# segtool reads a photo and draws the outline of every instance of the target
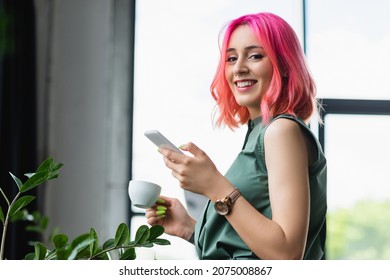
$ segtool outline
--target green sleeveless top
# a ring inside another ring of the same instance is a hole
[[[264,143],[264,135],[268,125],[263,125],[260,117],[249,122],[248,133],[243,148],[225,175],[232,185],[239,189],[244,198],[248,201],[261,213],[268,218],[272,220],[272,211],[270,203],[268,184],[268,176],[265,162]],[[195,245],[199,259],[259,259],[248,247],[242,240],[227,220],[215,212],[212,202],[208,201],[195,227]],[[288,115],[280,115],[273,119],[270,123],[279,118],[288,118],[298,123],[307,133],[317,145],[317,160],[309,169],[310,191],[310,218],[308,236],[304,255],[304,259],[324,259],[324,250],[326,230],[325,218],[327,209],[326,188],[326,173],[327,171],[326,160],[321,147],[317,139],[305,123],[295,117]]]

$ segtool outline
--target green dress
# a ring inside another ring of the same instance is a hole
[[[248,127],[248,133],[243,148],[225,175],[232,185],[239,189],[245,199],[251,203],[258,211],[268,218],[272,220],[272,211],[270,203],[268,184],[268,176],[265,162],[264,145],[264,135],[268,126],[262,124],[261,117],[249,122]],[[195,229],[195,245],[199,259],[259,259],[248,247],[242,240],[227,220],[215,212],[212,202],[208,201],[203,212],[197,222]],[[288,118],[298,123],[307,133],[317,145],[317,159],[313,165],[309,167],[310,190],[310,216],[309,229],[306,247],[304,255],[304,259],[324,259],[324,250],[326,230],[326,224],[325,220],[327,208],[326,189],[326,177],[327,169],[326,160],[320,144],[307,125],[299,119],[289,115],[281,115],[274,118],[271,122],[279,118]]]

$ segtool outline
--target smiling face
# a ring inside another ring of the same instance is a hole
[[[241,25],[234,30],[229,41],[226,54],[225,77],[234,95],[236,102],[241,106],[247,107],[252,120],[261,115],[260,108],[261,98],[268,88],[273,74],[273,67],[271,62],[265,53],[258,39],[248,25]]]

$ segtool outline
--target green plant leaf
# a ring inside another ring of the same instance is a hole
[[[98,235],[95,229],[91,227],[89,237],[95,240],[94,242],[90,244],[90,257],[91,257],[97,253],[99,249],[98,239]]]
[[[36,173],[44,171],[48,171],[50,168],[54,163],[54,159],[50,157],[51,158],[48,158],[41,163],[36,172]]]
[[[59,176],[59,172],[58,171],[63,165],[62,163],[58,163],[53,165],[52,165],[49,173],[48,180],[51,180],[57,178]]]
[[[158,238],[151,241],[152,242],[157,245],[169,245],[171,244],[169,240],[164,239],[160,239]]]
[[[91,260],[109,260],[110,258],[110,256],[108,252],[102,253],[100,252],[104,251],[100,248],[98,248],[95,254],[91,256],[90,257]]]
[[[32,189],[36,187],[41,184],[47,180],[48,180],[49,172],[47,171],[41,171],[36,173],[31,177],[21,186],[20,191],[22,193]]]
[[[48,226],[49,222],[49,218],[46,216],[42,216],[40,220],[39,221],[39,226],[42,230],[46,230]]]
[[[35,252],[34,259],[35,260],[44,260],[46,256],[47,252],[48,251],[46,247],[43,243],[37,242],[34,245]]]
[[[25,174],[30,178],[20,187],[20,192],[25,192],[32,189],[46,181],[49,180],[53,179],[58,177],[58,170],[64,165],[61,163],[54,163],[54,162],[53,158],[48,158],[40,165],[35,173],[29,173]]]
[[[103,250],[107,250],[115,247],[114,244],[115,240],[112,238],[110,239],[109,239],[105,242],[104,242],[103,246]]]
[[[153,243],[148,241],[149,242],[146,242],[140,245],[142,247],[150,248],[154,247],[154,244]]]
[[[3,225],[5,221],[5,219],[4,214],[2,209],[0,204],[0,220],[2,223]]]
[[[40,227],[32,225],[31,226],[27,225],[25,228],[26,231],[40,233],[42,232]]]
[[[72,240],[71,245],[72,249],[76,247],[77,245],[85,240],[90,238],[89,233],[86,233],[82,234],[73,239],[73,242]]]
[[[25,173],[24,175],[29,178],[30,178],[36,173]]]
[[[11,218],[11,222],[22,221],[31,221],[31,219],[29,219],[29,214],[26,208],[23,209],[15,213]]]
[[[127,243],[129,241],[129,237],[130,235],[128,226],[124,223],[121,223],[118,227],[115,236],[114,246],[120,246]]]
[[[49,174],[47,180],[50,180],[58,177],[58,170],[64,165],[61,163],[54,163],[54,162],[53,158],[49,158],[43,162],[39,167],[36,172],[41,172],[45,171],[49,172]]]
[[[135,248],[128,248],[130,249],[126,249],[122,255],[121,253],[120,260],[133,260],[137,257],[136,256]]]
[[[62,163],[57,163],[53,165],[52,164],[51,171],[52,172],[54,172],[59,170],[63,165]]]
[[[148,226],[144,225],[143,225],[139,227],[136,233],[135,239],[135,243],[138,245],[141,245],[145,243],[148,239],[150,235],[150,231]]]
[[[15,201],[16,202],[12,204],[9,210],[9,216],[12,216],[21,209],[27,205],[33,200],[36,198],[34,196],[30,196],[26,195],[26,196],[21,197]]]
[[[29,253],[25,256],[24,260],[34,260],[35,254],[36,253]]]
[[[47,180],[50,180],[58,178],[59,174],[60,173],[49,173]]]
[[[17,185],[19,190],[20,190],[21,186],[23,185],[22,181],[10,172],[9,173]]]
[[[60,260],[59,256],[61,256],[61,250],[60,251],[53,249],[55,250],[49,251],[48,252],[45,258],[47,260]],[[63,258],[62,259],[62,260],[66,260],[66,257],[65,257]],[[66,252],[66,250],[62,250],[64,252]],[[66,256],[70,255],[68,254],[70,253],[66,254]]]
[[[67,260],[69,255],[70,255],[71,249],[70,245],[68,245],[62,248],[56,249],[49,253],[48,259],[65,260]],[[50,255],[50,259],[49,257]]]
[[[70,253],[68,260],[73,260],[77,259],[77,255],[85,249],[89,247],[89,245],[95,241],[95,239],[92,239],[88,237],[88,238],[82,241],[76,245]]]
[[[150,240],[154,240],[163,234],[164,232],[165,231],[163,226],[159,225],[153,225],[150,229],[150,235],[148,239],[150,242]]]
[[[52,242],[55,248],[57,249],[64,248],[66,246],[69,239],[65,234],[57,234],[52,237]]]
[[[95,241],[95,240],[89,237],[89,234],[85,234],[76,238],[72,243],[71,247],[72,249],[70,254],[67,259],[70,260],[72,260],[77,259],[78,255],[85,249],[88,248],[89,250],[89,245]],[[86,256],[87,252],[84,253],[83,256]]]

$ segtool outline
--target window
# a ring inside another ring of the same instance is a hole
[[[307,57],[317,83],[319,97],[324,99],[325,108],[324,125],[319,132],[319,138],[323,144],[328,161],[328,200],[329,208],[327,245],[327,259],[389,259],[390,243],[382,226],[389,223],[388,215],[390,199],[389,194],[389,181],[386,177],[386,172],[389,168],[389,137],[387,133],[389,128],[390,98],[390,87],[388,83],[386,66],[390,61],[388,50],[390,46],[390,20],[385,13],[390,7],[390,2],[380,0],[373,2],[361,0],[352,2],[331,0],[326,2],[308,0],[306,5],[307,25]]]
[[[312,71],[317,83],[319,98],[363,99],[390,99],[390,85],[388,81],[388,66],[390,62],[389,48],[390,44],[390,19],[387,14],[390,9],[390,2],[385,0],[367,1],[363,0],[353,1],[340,1],[336,0],[322,1],[307,0],[307,54]]]
[[[326,113],[324,117],[324,126],[320,131],[320,138],[323,143],[328,162],[328,205],[329,209],[327,251],[327,257],[333,259],[390,259],[390,242],[385,225],[390,223],[390,216],[385,214],[390,212],[390,179],[388,175],[388,170],[390,166],[390,149],[388,145],[390,138],[388,132],[390,128],[390,101],[337,100],[324,100]]]

